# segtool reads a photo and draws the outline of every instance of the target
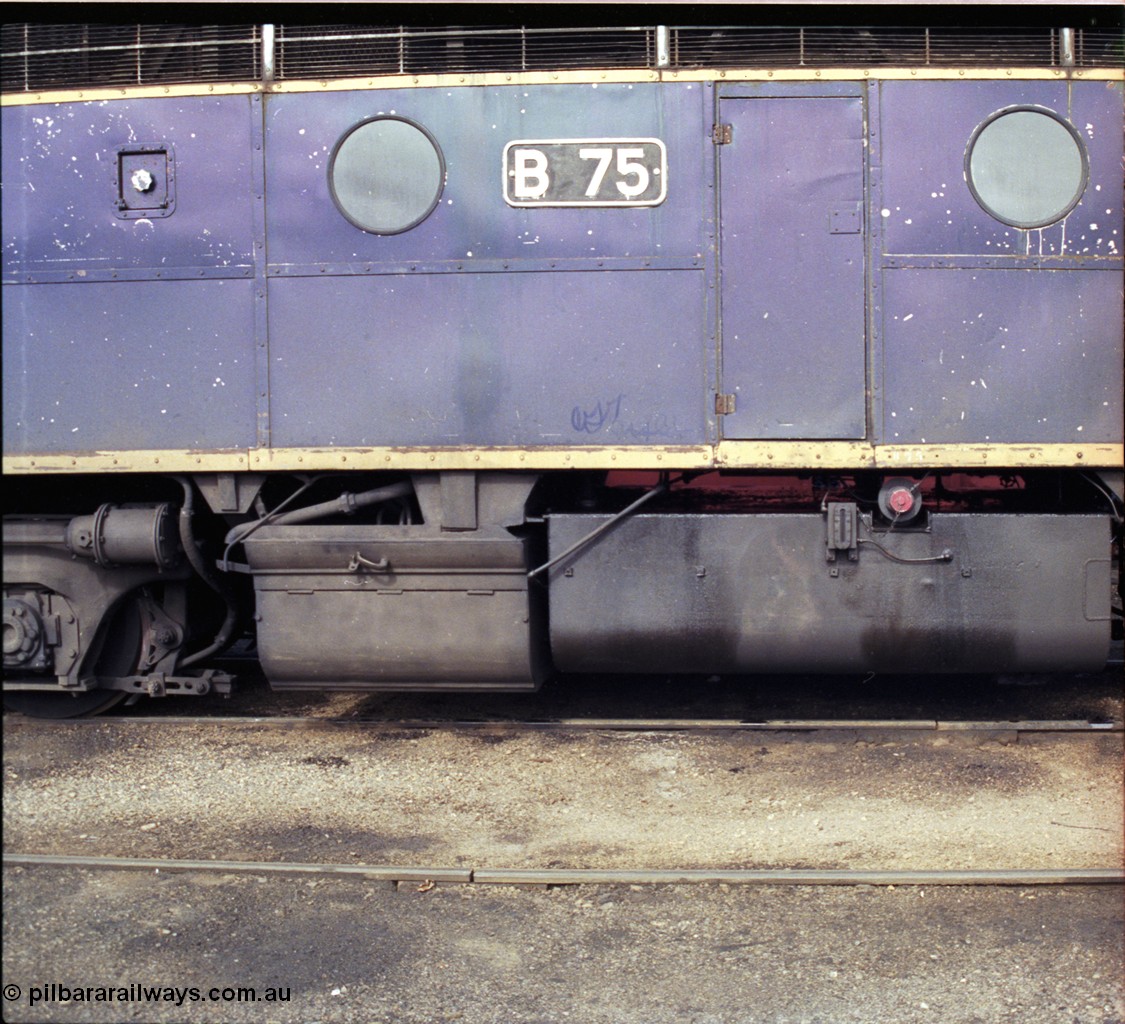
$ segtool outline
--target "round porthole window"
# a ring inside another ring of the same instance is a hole
[[[968,144],[965,161],[966,180],[975,199],[987,213],[1004,223],[1018,228],[1031,229],[1047,226],[1064,218],[1080,200],[1088,179],[1088,158],[1082,141],[1074,127],[1053,112],[1040,107],[1012,107],[994,113],[975,130]]]
[[[347,220],[362,230],[383,235],[397,234],[415,227],[429,216],[439,201],[445,183],[445,162],[436,140],[420,125],[401,117],[381,116],[362,121],[347,131],[337,143],[331,155],[328,168],[329,187],[334,203]]]

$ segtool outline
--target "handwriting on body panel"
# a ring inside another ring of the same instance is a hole
[[[587,434],[603,433],[645,444],[651,444],[658,441],[674,441],[682,438],[683,430],[675,417],[663,412],[653,412],[640,420],[623,417],[623,411],[626,395],[620,393],[613,397],[573,406],[571,417],[571,424],[574,431]]]
[[[572,409],[571,420],[572,428],[576,431],[592,434],[611,426],[619,420],[624,394],[619,395],[606,401],[598,400],[593,406],[577,405]]]

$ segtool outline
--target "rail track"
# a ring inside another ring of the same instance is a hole
[[[127,715],[48,720],[7,713],[4,724],[25,728],[109,727],[208,726],[290,729],[330,727],[355,727],[390,730],[613,731],[662,732],[724,732],[801,733],[826,732],[889,734],[893,733],[1098,734],[1125,732],[1123,720],[1042,719],[1006,720],[873,719],[773,719],[760,721],[722,718],[601,718],[571,717],[554,719],[341,717],[276,715],[136,716]]]
[[[925,870],[759,869],[522,869],[403,865],[384,866],[329,863],[113,857],[4,853],[2,861],[5,866],[72,868],[169,872],[203,872],[225,874],[350,876],[397,884],[417,884],[423,888],[440,883],[544,886],[592,884],[635,885],[692,884],[838,886],[983,886],[1103,885],[1125,883],[1125,869]]]

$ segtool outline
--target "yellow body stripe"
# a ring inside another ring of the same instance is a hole
[[[370,76],[272,82],[268,87],[259,82],[137,86],[11,93],[0,96],[0,105],[9,106],[170,97],[239,95],[260,92],[279,94],[377,89],[426,88],[661,82],[799,82],[889,80],[1058,80],[1125,81],[1125,68],[1017,68],[882,67],[876,68],[824,68],[665,70],[630,69]]]
[[[1125,460],[1123,444],[946,444],[873,446],[864,442],[770,441],[724,441],[715,446],[594,446],[572,447],[407,448],[399,447],[251,449],[220,451],[121,451],[3,457],[3,473],[9,475],[133,472],[191,472],[389,470],[626,470],[740,469],[757,470],[881,469],[899,471],[922,469],[1120,468]]]

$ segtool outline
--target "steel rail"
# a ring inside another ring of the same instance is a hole
[[[838,886],[1018,886],[1110,884],[1125,884],[1125,870],[1117,868],[1073,869],[894,870],[799,869],[504,869],[415,865],[358,865],[354,864],[152,858],[3,853],[3,866],[73,868],[170,872],[207,871],[212,873],[349,876],[396,883],[438,883],[547,886],[554,885],[603,884],[623,885],[696,884]]]
[[[866,732],[1047,733],[1125,733],[1125,724],[1120,720],[1101,722],[1068,719],[949,721],[933,719],[902,720],[890,719],[839,720],[835,719],[775,719],[759,721],[732,719],[695,719],[571,718],[520,720],[502,719],[393,719],[358,717],[208,715],[204,716],[141,716],[111,715],[66,719],[39,719],[10,712],[3,720],[10,725],[45,727],[105,725],[180,725],[266,726],[274,728],[301,728],[355,726],[383,729],[533,731],[563,730],[656,732],[671,731],[813,732],[822,731]]]

